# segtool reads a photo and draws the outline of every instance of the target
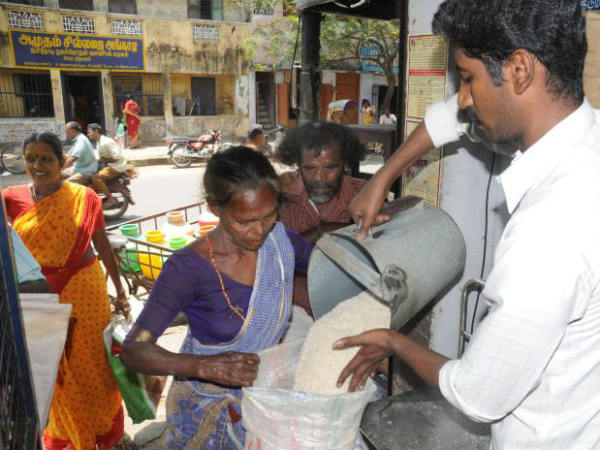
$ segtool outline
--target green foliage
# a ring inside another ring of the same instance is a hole
[[[396,64],[398,53],[399,29],[398,22],[390,21],[371,20],[342,16],[325,15],[321,27],[321,66],[325,68],[334,69],[351,65],[358,67],[361,46],[379,47],[379,58],[371,58],[370,63],[381,66],[385,75],[392,72],[392,67]],[[274,68],[291,68],[293,54],[298,30],[299,20],[297,15],[287,15],[257,29],[253,32],[249,45],[255,64],[259,63]],[[300,43],[296,53],[296,62],[300,61]]]
[[[252,64],[256,68],[261,67],[275,69],[291,69],[295,43],[298,31],[299,21],[298,16],[294,15],[288,15],[274,20],[267,25],[256,28],[251,35],[249,43],[249,49],[251,53]],[[300,43],[299,41],[296,56],[296,61],[300,61]]]

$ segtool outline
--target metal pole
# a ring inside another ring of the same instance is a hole
[[[304,11],[302,14],[302,66],[300,76],[300,115],[299,119],[300,123],[318,120],[319,116],[319,102],[320,60],[319,56],[320,48],[320,24],[323,16],[319,13]]]

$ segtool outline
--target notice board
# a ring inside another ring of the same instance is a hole
[[[144,52],[143,39],[130,37],[101,36],[85,34],[67,33],[53,33],[17,30],[10,30],[10,38],[15,62],[15,66],[26,68],[54,68],[84,70],[91,70],[110,69],[114,71],[144,71]]]
[[[409,50],[407,98],[407,115],[405,123],[405,135],[407,136],[423,121],[426,107],[430,104],[445,100],[447,67],[448,61],[448,43],[444,37],[432,35],[409,35]],[[423,198],[427,203],[438,206],[442,171],[442,164],[443,148],[432,150],[418,160],[411,169],[410,174],[403,176],[402,181],[402,195],[413,195]]]

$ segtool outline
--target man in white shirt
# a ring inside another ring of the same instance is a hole
[[[500,144],[515,143],[518,150],[510,166],[500,177],[511,217],[496,250],[494,265],[483,293],[490,311],[476,330],[470,344],[461,359],[450,360],[415,343],[407,336],[387,330],[375,330],[339,341],[337,347],[364,346],[342,374],[340,381],[353,374],[352,388],[361,387],[378,362],[394,352],[427,382],[439,388],[448,401],[475,420],[492,423],[492,449],[499,450],[543,449],[600,450],[600,208],[600,116],[583,96],[582,75],[586,51],[585,24],[578,0],[447,0],[440,6],[433,25],[435,33],[446,35],[456,46],[455,59],[461,80],[458,98],[429,108],[425,121],[373,179],[350,207],[355,220],[364,219],[361,237],[374,220],[388,187],[400,172],[433,145],[442,145],[459,137],[466,129],[457,120],[458,107],[471,117],[476,134],[496,144],[494,150],[511,148]]]
[[[381,115],[379,123],[382,124],[394,124],[398,121],[395,115],[391,113],[389,108],[385,108],[383,114]]]
[[[99,192],[103,193],[106,199],[104,207],[109,208],[117,202],[112,195],[106,184],[109,181],[128,171],[128,165],[121,148],[115,140],[103,135],[101,125],[94,123],[88,124],[87,134],[95,149],[98,152],[99,162],[104,164],[104,167],[95,174],[92,178],[92,183]]]

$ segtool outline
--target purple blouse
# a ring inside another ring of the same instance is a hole
[[[236,337],[242,326],[242,320],[231,311],[223,294],[217,274],[211,263],[194,250],[188,246],[173,253],[164,265],[158,278],[153,285],[148,301],[136,322],[138,326],[152,333],[155,338],[159,337],[171,323],[181,310],[186,314],[192,336],[204,344],[218,344],[230,341]],[[246,315],[253,287],[240,283],[221,273],[225,287],[233,305],[241,308]],[[294,250],[296,271],[306,274],[312,245],[299,235],[286,229],[286,233],[292,244]]]

